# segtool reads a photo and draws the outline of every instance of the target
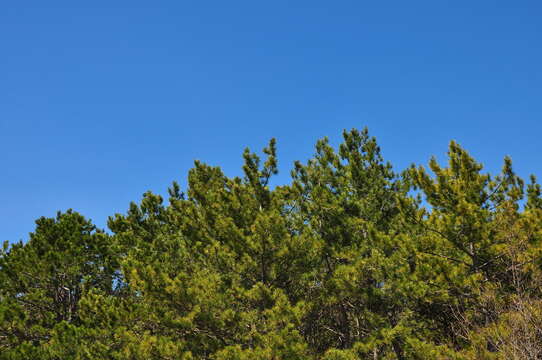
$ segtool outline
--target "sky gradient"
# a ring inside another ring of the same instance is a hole
[[[538,1],[228,1],[4,1],[0,3],[0,241],[26,240],[36,218],[73,208],[104,228],[107,216],[124,211],[147,190],[163,194],[174,179],[184,186],[194,159],[221,166],[229,176],[240,175],[244,147],[259,151],[272,136],[277,138],[280,171],[275,184],[288,182],[293,160],[305,160],[312,154],[315,141],[326,135],[337,145],[343,129],[368,127],[381,145],[384,155],[398,171],[413,163],[426,163],[432,154],[443,161],[449,140],[455,139],[492,172],[500,170],[503,156],[510,155],[519,174],[525,177],[532,173],[542,178],[542,133],[542,3]]]

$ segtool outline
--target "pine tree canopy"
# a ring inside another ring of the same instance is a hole
[[[379,146],[367,129],[344,131],[342,144],[334,149],[325,138],[318,141],[311,159],[293,164],[290,183],[273,187],[270,181],[278,171],[275,139],[271,140],[260,155],[244,150],[243,177],[227,177],[220,168],[196,161],[189,173],[186,190],[174,182],[168,191],[169,199],[147,191],[139,202],[131,203],[126,213],[110,216],[106,233],[76,211],[59,212],[55,218],[39,218],[27,242],[5,243],[0,253],[0,360],[180,359],[245,360],[456,359],[542,359],[542,189],[533,175],[527,184],[514,173],[511,160],[505,157],[501,173],[490,174],[457,143],[450,142],[447,164],[431,159],[427,166],[414,165],[399,173],[384,159]]]

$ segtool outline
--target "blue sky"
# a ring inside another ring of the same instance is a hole
[[[275,183],[287,183],[292,161],[310,157],[315,140],[326,135],[336,144],[343,129],[368,127],[380,142],[384,155],[399,171],[411,163],[426,163],[432,154],[443,160],[449,140],[456,139],[492,172],[498,170],[506,153],[513,158],[516,170],[523,176],[542,173],[540,133],[542,129],[542,3],[538,1],[96,1],[5,1],[0,4],[0,241],[26,239],[38,216],[54,216],[57,210],[76,209],[103,227],[108,215],[124,211],[147,190],[163,194],[173,179],[183,184],[195,158],[222,167],[228,175],[239,175],[243,147],[260,150],[272,136],[277,138],[281,173]]]

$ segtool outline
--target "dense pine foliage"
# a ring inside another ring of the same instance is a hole
[[[295,162],[290,184],[272,188],[268,183],[277,170],[275,140],[270,141],[262,160],[247,149],[244,154],[243,178],[225,176],[221,169],[197,162],[188,175],[188,187],[182,191],[176,182],[169,190],[168,202],[148,191],[140,202],[131,204],[126,214],[114,214],[107,223],[111,233],[101,231],[75,211],[60,212],[56,218],[40,218],[27,243],[5,244],[0,254],[0,359],[204,359],[227,360],[317,359],[334,360],[361,359],[542,359],[542,191],[533,176],[527,185],[513,172],[510,159],[505,159],[501,174],[489,175],[458,143],[450,143],[447,165],[432,159],[427,167],[413,166],[398,175],[382,157],[375,139],[365,130],[344,132],[344,142],[335,150],[326,139],[317,142],[314,156],[307,163]]]

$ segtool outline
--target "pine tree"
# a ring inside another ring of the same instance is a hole
[[[173,182],[167,201],[149,190],[138,203],[131,203],[127,212],[109,217],[110,236],[76,212],[58,213],[56,218],[40,218],[28,242],[6,245],[0,255],[0,359],[128,359],[299,360],[398,359],[538,359],[542,353],[542,245],[542,192],[533,175],[527,187],[513,171],[511,159],[505,158],[502,172],[495,176],[481,172],[483,167],[455,142],[450,143],[447,166],[431,159],[428,169],[414,166],[399,174],[384,159],[376,141],[366,130],[352,130],[343,132],[343,142],[335,150],[326,138],[317,142],[314,156],[305,163],[295,162],[291,183],[272,187],[272,178],[278,171],[275,139],[263,149],[264,159],[247,149],[243,154],[243,177],[227,177],[220,168],[197,161],[189,172],[186,190]]]
[[[62,328],[81,325],[79,302],[86,293],[94,289],[111,294],[115,291],[115,278],[118,268],[108,235],[99,230],[81,215],[71,210],[65,213],[58,213],[56,218],[41,218],[36,221],[36,230],[31,234],[28,243],[19,242],[10,246],[5,245],[0,258],[0,336],[1,358],[12,359],[48,358],[49,354],[48,348]]]

